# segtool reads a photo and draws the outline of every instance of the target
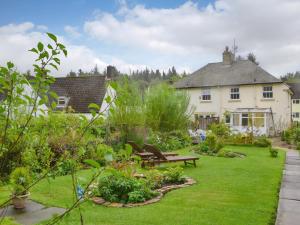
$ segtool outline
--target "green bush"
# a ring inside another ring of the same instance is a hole
[[[164,176],[163,175],[160,171],[153,169],[149,170],[146,174],[146,178],[147,186],[151,188],[151,189],[155,189],[160,188],[163,184],[164,180]]]
[[[145,95],[146,119],[146,125],[154,131],[165,132],[170,132],[174,130],[187,130],[192,112],[189,108],[189,102],[190,98],[186,92],[182,91],[178,91],[171,86],[164,83],[160,83],[162,84],[155,85],[149,88]]]
[[[18,196],[19,195],[24,195],[27,193],[27,189],[31,183],[31,177],[28,168],[22,167],[18,167],[11,173],[10,178],[10,183],[12,184],[13,188],[13,194]]]
[[[159,132],[151,132],[149,136],[147,142],[154,145],[162,151],[170,151],[184,148],[191,145],[192,141],[190,137],[188,135],[181,131],[175,131],[171,132],[167,132],[163,133]]]
[[[163,175],[164,175],[164,181],[165,183],[178,184],[182,183],[186,180],[185,179],[183,175],[183,168],[176,166],[178,167],[171,167],[166,170]]]
[[[102,197],[107,201],[113,202],[130,203],[139,202],[147,200],[155,196],[157,193],[153,191],[148,187],[147,187],[145,182],[134,177],[129,177],[119,172],[116,171],[112,174],[107,175],[100,177],[98,185],[98,194]]]
[[[267,147],[271,146],[271,141],[264,136],[260,136],[262,137],[257,137],[254,141],[254,145],[260,147]]]
[[[225,138],[229,136],[230,134],[230,130],[229,126],[224,123],[225,122],[221,122],[219,123],[213,123],[209,126],[209,130],[213,131],[211,132],[213,133],[218,137]]]
[[[296,149],[299,150],[300,150],[300,142],[297,142],[297,144]]]
[[[270,147],[269,149],[270,155],[271,157],[276,158],[278,155],[278,149]]]

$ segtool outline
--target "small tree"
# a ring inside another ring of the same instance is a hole
[[[257,60],[255,55],[253,54],[255,53],[249,53],[247,57],[248,60],[256,64],[257,65],[259,65],[259,62]]]
[[[182,130],[187,129],[192,110],[189,110],[189,102],[190,98],[186,92],[181,91],[177,91],[172,87],[168,85],[163,83],[150,87],[146,94],[145,98],[146,112],[146,125],[153,130],[156,131],[166,132],[174,130]]]

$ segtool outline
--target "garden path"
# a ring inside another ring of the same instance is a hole
[[[66,210],[62,208],[52,207],[47,207],[34,201],[28,200],[26,204],[26,208],[21,210],[17,210],[11,205],[5,208],[1,209],[0,210],[0,214],[1,214],[3,210],[7,210],[5,214],[5,216],[11,217],[19,223],[23,225],[30,225],[38,223],[44,220],[50,219],[53,215],[61,214]]]
[[[300,162],[299,151],[293,150],[288,150],[286,154],[286,159],[285,168],[283,174],[281,188],[280,192],[278,209],[277,214],[276,225],[300,225]]]

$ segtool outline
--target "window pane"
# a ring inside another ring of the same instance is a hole
[[[248,126],[248,118],[242,118],[242,126]]]
[[[264,127],[264,118],[253,118],[254,121],[253,126],[256,127]]]
[[[233,126],[240,126],[240,115],[238,114],[233,114]]]
[[[253,117],[264,117],[264,113],[262,112],[258,112],[254,113]]]

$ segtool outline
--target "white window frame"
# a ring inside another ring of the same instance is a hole
[[[293,99],[293,104],[300,104],[300,99]]]
[[[263,86],[263,98],[266,99],[272,99],[273,97],[273,87],[271,86]]]
[[[57,100],[57,106],[58,108],[62,108],[66,107],[67,103],[67,98],[64,96],[59,96]],[[65,103],[60,103],[62,101]]]
[[[203,89],[202,91],[201,100],[204,101],[211,101],[211,91],[208,87],[207,89]]]
[[[240,92],[239,87],[232,87],[230,90],[230,99],[233,100],[239,100],[240,98]]]

